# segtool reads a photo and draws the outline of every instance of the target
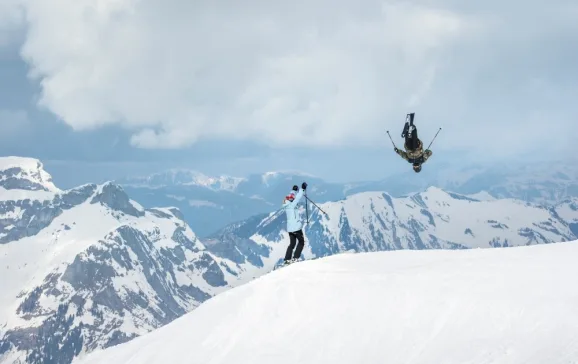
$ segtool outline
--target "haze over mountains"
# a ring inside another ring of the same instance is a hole
[[[400,197],[425,190],[432,185],[446,190],[479,198],[512,198],[552,206],[571,197],[578,197],[578,164],[566,163],[553,164],[527,161],[529,164],[485,166],[457,167],[436,169],[426,168],[418,176],[412,171],[379,181],[366,181],[346,183],[333,183],[314,176],[288,172],[271,172],[243,177],[220,176],[212,177],[192,170],[171,170],[143,177],[130,177],[116,181],[132,196],[146,207],[173,205],[179,207],[184,214],[187,221],[199,236],[208,236],[229,223],[240,221],[259,213],[266,213],[277,210],[283,197],[294,184],[299,185],[305,180],[310,184],[309,195],[316,202],[335,201],[359,192],[376,191],[385,191],[393,197]]]

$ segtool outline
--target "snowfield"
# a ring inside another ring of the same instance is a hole
[[[77,358],[75,364],[226,364],[321,364],[409,363],[414,364],[515,364],[556,364],[578,363],[578,241],[496,249],[398,251],[336,255],[295,264],[262,276],[244,285],[231,289],[204,302],[200,307],[165,326],[124,344]]]

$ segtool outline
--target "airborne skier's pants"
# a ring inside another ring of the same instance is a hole
[[[414,125],[411,133],[406,134],[405,140],[405,144],[406,150],[414,150],[418,149],[419,145],[419,141],[417,131],[417,129]]]
[[[294,232],[289,233],[290,243],[287,249],[284,261],[290,260],[297,241],[298,240],[297,246],[293,256],[294,259],[298,259],[301,255],[301,253],[304,247],[304,238],[302,229]]]

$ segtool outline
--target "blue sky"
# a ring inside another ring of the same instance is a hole
[[[420,133],[427,144],[440,126],[444,128],[433,146],[435,158],[428,162],[428,169],[444,165],[511,160],[521,162],[574,155],[574,136],[578,134],[576,96],[578,92],[578,5],[569,1],[493,1],[466,5],[452,1],[382,2],[367,0],[357,2],[320,0],[292,3],[251,1],[241,7],[232,1],[215,4],[177,0],[122,1],[94,6],[90,2],[7,0],[0,5],[0,155],[25,155],[42,159],[58,183],[65,186],[120,177],[126,174],[145,174],[171,167],[189,167],[211,174],[221,173],[239,175],[266,170],[301,170],[334,180],[378,179],[410,167],[394,154],[385,130],[390,129],[397,144],[406,111],[415,111]]]

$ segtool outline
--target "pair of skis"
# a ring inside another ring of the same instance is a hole
[[[416,113],[408,113],[406,116],[406,123],[409,118],[409,125],[413,125],[413,121],[415,114]],[[437,136],[442,129],[441,127],[440,127],[432,140],[426,149],[427,150],[429,150],[434,141],[437,137]],[[387,133],[395,149],[397,149],[397,148],[389,132],[389,130],[387,130]],[[402,137],[404,137],[403,134]]]

